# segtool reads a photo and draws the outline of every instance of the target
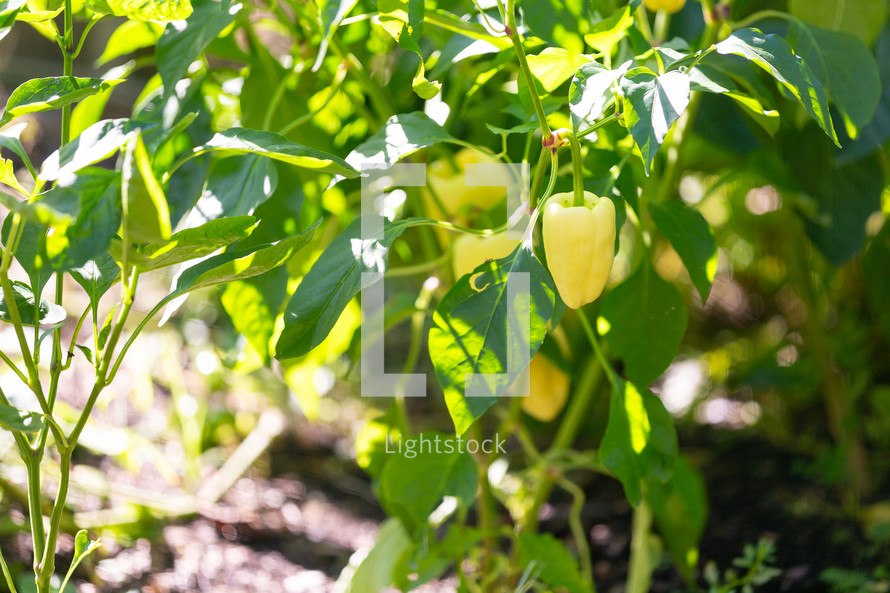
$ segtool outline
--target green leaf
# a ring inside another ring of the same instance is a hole
[[[678,201],[670,201],[662,203],[650,203],[650,214],[658,229],[670,242],[683,262],[704,303],[707,299],[716,272],[718,251],[711,227],[699,212]]]
[[[102,120],[83,131],[81,135],[51,154],[43,163],[40,173],[40,178],[47,181],[55,181],[80,169],[109,157],[126,144],[127,141],[144,131],[154,128],[154,124],[127,119]]]
[[[199,226],[182,230],[172,235],[169,241],[161,245],[147,245],[141,252],[131,251],[128,255],[128,264],[136,267],[142,272],[154,270],[207,256],[230,244],[248,237],[257,225],[253,216],[238,216],[211,220]],[[111,252],[119,262],[122,258],[122,247],[119,241],[113,241]]]
[[[888,9],[886,2],[870,0],[789,0],[788,9],[792,15],[802,20],[823,28],[846,32],[857,36],[866,44],[870,46],[877,37],[887,19]]]
[[[346,158],[347,163],[358,170],[367,165],[382,164],[390,165],[422,149],[441,142],[455,141],[454,137],[423,112],[412,112],[391,117],[382,128],[375,133],[371,138],[354,149]]]
[[[548,47],[539,54],[528,56],[528,63],[532,72],[547,92],[551,93],[563,83],[574,75],[577,70],[584,65],[591,62],[590,58],[582,54],[573,54],[562,48]]]
[[[339,26],[341,22],[356,5],[359,0],[320,0],[319,4],[320,6],[319,10],[323,32],[318,50],[318,54],[312,70],[316,71],[321,67],[331,39]]]
[[[127,17],[130,21],[141,22],[151,21],[158,22],[169,22],[187,19],[193,12],[192,6],[189,0],[85,0],[91,10],[101,14],[108,14]]]
[[[626,375],[636,384],[642,387],[649,386],[670,364],[678,352],[687,324],[687,312],[683,299],[673,285],[663,280],[646,264],[642,264],[634,274],[617,287],[607,292],[604,298],[597,325],[608,341],[613,354],[624,362]]]
[[[425,76],[425,69],[423,57],[419,43],[422,37],[425,8],[423,0],[378,0],[377,4],[380,25],[396,40],[401,48],[415,53],[419,58],[419,64],[415,75],[412,81],[412,89],[421,99],[428,100],[434,98],[441,88],[441,83],[428,80]]]
[[[456,497],[459,507],[468,507],[473,503],[477,482],[477,467],[472,457],[466,450],[466,443],[440,433],[425,432],[413,437],[403,437],[401,441],[390,442],[390,449],[393,453],[383,469],[380,481],[380,500],[388,513],[399,518],[410,534],[427,524],[429,516],[446,496]]]
[[[0,404],[0,427],[8,431],[29,432],[37,432],[43,427],[44,423],[42,414],[34,412],[25,412],[14,407]]]
[[[584,3],[576,2],[565,2],[561,0],[526,0],[521,5],[525,22],[533,34],[553,45],[559,46],[575,53],[580,53],[584,51],[583,34],[587,32],[589,19],[584,8]]]
[[[627,30],[631,28],[634,22],[635,5],[628,4],[615,12],[607,18],[595,24],[584,38],[585,42],[598,51],[611,54],[614,48],[627,34]]]
[[[87,262],[83,266],[71,269],[69,273],[84,289],[89,296],[95,311],[100,299],[117,281],[120,269],[112,257],[107,253]]]
[[[869,48],[852,34],[832,31],[793,20],[790,24],[787,37],[795,52],[802,57],[822,84],[834,104],[841,110],[857,129],[862,128],[872,120],[881,97],[881,81],[877,64]]]
[[[26,5],[27,0],[2,0],[0,3],[0,40],[2,40],[9,32],[16,21],[19,13]]]
[[[97,78],[79,78],[71,76],[64,77],[35,78],[24,83],[14,90],[7,101],[3,116],[0,120],[0,127],[18,117],[32,113],[54,110],[78,101],[86,97],[111,88],[122,81],[118,80],[105,80]]]
[[[621,89],[626,99],[625,106],[625,118],[626,124],[640,150],[647,175],[652,161],[673,124],[685,110],[690,100],[690,79],[687,73],[676,71],[672,71],[659,76],[647,68],[640,67],[629,70],[621,80]]]
[[[101,120],[106,106],[115,88],[110,88],[85,98],[74,107],[71,117],[71,136],[75,137],[79,135],[90,126]],[[123,65],[112,68],[102,76],[102,80],[125,79],[137,68],[134,60]]]
[[[364,556],[354,555],[338,579],[336,589],[345,593],[379,593],[392,585],[396,578],[395,570],[400,558],[412,548],[413,542],[400,521],[395,518],[389,518],[380,525],[374,547]]]
[[[542,582],[556,589],[570,591],[574,593],[583,593],[592,591],[590,585],[586,583],[579,569],[578,564],[562,543],[550,534],[521,533],[519,537],[519,565],[524,568],[532,567],[532,572]]]
[[[317,223],[304,232],[273,244],[268,244],[243,251],[223,253],[209,258],[183,271],[176,281],[176,293],[181,294],[203,287],[222,284],[259,275],[286,263],[301,249],[307,245],[313,236],[318,224]]]
[[[223,30],[231,24],[242,7],[242,3],[223,0],[222,2],[204,1],[197,5],[190,16],[183,22],[168,23],[156,47],[156,61],[166,97],[171,95],[177,82],[185,76],[189,67],[200,55],[211,41],[215,40]]]
[[[154,174],[150,160],[141,135],[138,135],[132,145],[132,159],[124,158],[123,183],[127,190],[123,201],[124,223],[129,241],[136,243],[167,242],[170,238],[172,230],[169,210],[165,194]]]
[[[689,583],[694,583],[699,555],[698,551],[699,543],[707,521],[708,509],[704,478],[683,456],[677,456],[670,480],[664,483],[653,479],[648,480],[646,497],[652,509],[659,532],[665,540],[668,549],[685,580]]]
[[[481,264],[473,273],[460,278],[442,299],[437,307],[429,335],[429,351],[457,434],[463,434],[512,384],[540,347],[557,303],[556,290],[550,277],[529,247],[519,246],[507,258]],[[517,320],[508,309],[508,276],[515,273],[529,273],[529,294],[518,295],[512,305],[521,317]],[[470,374],[483,375],[486,390],[491,396],[466,396],[467,378]],[[517,323],[521,334],[518,344],[508,342],[508,325],[515,329]],[[526,310],[530,316],[530,328],[526,331],[522,317]]]
[[[345,161],[334,155],[292,142],[281,136],[271,132],[241,128],[230,128],[213,136],[207,143],[193,149],[192,157],[212,151],[219,156],[246,154],[254,154],[318,172],[329,173],[349,178],[359,177],[359,173]]]
[[[614,386],[611,393],[608,422],[599,450],[600,461],[606,468],[617,476],[622,483],[628,501],[636,507],[642,499],[642,481],[651,478],[665,483],[670,478],[678,451],[677,438],[672,419],[659,398],[647,390],[639,391],[635,385],[618,378],[617,390]]]
[[[96,61],[94,66],[98,67],[119,57],[127,55],[137,50],[155,45],[160,38],[164,30],[164,26],[156,22],[146,22],[134,20],[126,20],[110,36],[102,54]]]
[[[816,201],[817,215],[805,218],[807,235],[832,264],[839,267],[848,261],[860,251],[866,239],[866,223],[870,216],[881,209],[881,195],[884,184],[884,175],[881,168],[881,153],[877,152],[849,164],[838,166],[834,159],[834,152],[829,144],[814,134],[805,133],[795,138],[801,145],[795,146],[796,154],[789,156],[792,173],[800,188]]]
[[[59,589],[60,591],[64,591],[70,579],[81,562],[87,557],[96,549],[101,545],[100,540],[90,540],[86,530],[79,530],[75,537],[75,542],[74,557],[66,575]]]
[[[6,149],[11,151],[21,158],[31,174],[34,175],[32,164],[21,142],[20,135],[27,125],[26,121],[18,124],[9,126],[0,132],[0,148]]]
[[[614,100],[612,85],[624,75],[626,68],[617,70],[610,70],[596,62],[588,62],[580,67],[574,75],[569,92],[569,102],[574,130],[577,131],[593,123],[604,113],[606,109]]]
[[[11,160],[0,158],[0,182],[18,191],[23,196],[27,196],[29,192],[21,185],[15,175],[15,171],[14,166]]]
[[[723,55],[740,55],[768,73],[794,96],[829,137],[839,146],[829,111],[825,92],[820,82],[806,62],[795,54],[788,42],[773,33],[767,35],[756,29],[743,29],[734,32],[728,37],[715,45],[716,52]]]
[[[48,192],[33,204],[37,217],[42,223],[53,227],[54,232],[46,237],[46,258],[52,269],[63,270],[81,266],[90,259],[98,258],[106,251],[111,240],[120,227],[121,214],[120,195],[120,173],[100,168],[82,169],[77,176],[63,178]]]
[[[30,287],[25,283],[18,281],[12,281],[11,285],[15,302],[23,325],[29,326],[40,325],[52,325],[66,320],[67,314],[64,308],[43,298],[39,298],[39,305]],[[0,320],[12,322],[5,292],[0,295]]]
[[[352,298],[362,289],[362,273],[373,273],[382,277],[386,270],[388,249],[397,238],[411,226],[424,222],[424,219],[409,219],[393,222],[384,222],[384,237],[381,241],[361,240],[361,218],[357,218],[330,243],[303,279],[285,309],[284,327],[275,348],[275,356],[280,360],[304,355],[321,343],[327,336]]]
[[[274,335],[278,314],[287,297],[288,273],[283,267],[248,279],[235,281],[226,285],[221,297],[221,301],[236,330],[245,337],[267,366],[271,363],[270,341]]]
[[[778,111],[766,106],[754,95],[741,89],[729,74],[720,69],[709,64],[699,64],[690,72],[691,90],[722,94],[732,99],[760,125],[769,135],[774,135],[778,132],[780,125],[780,115]]]
[[[272,160],[256,155],[250,155],[221,160],[215,163],[208,179],[202,201],[212,196],[218,201],[221,212],[226,216],[248,215],[253,213],[256,207],[272,196],[277,186],[278,180],[277,170]]]
[[[38,223],[26,219],[22,223],[21,233],[15,254],[15,258],[27,274],[31,285],[38,292],[42,292],[52,273],[46,264],[45,245],[46,227]],[[9,245],[9,235],[13,220],[13,216],[6,216],[2,226],[2,237],[4,246]]]

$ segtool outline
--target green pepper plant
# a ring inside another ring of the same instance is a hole
[[[315,416],[319,397],[309,387],[311,371],[336,356],[359,358],[355,304],[361,292],[384,278],[412,298],[385,301],[385,332],[406,320],[411,327],[400,364],[405,375],[432,367],[450,423],[447,428],[413,415],[403,392],[357,436],[356,455],[387,514],[375,547],[346,566],[340,580],[346,591],[409,590],[452,570],[462,591],[596,591],[589,537],[582,520],[585,471],[617,478],[634,512],[627,592],[648,592],[653,572],[666,553],[691,588],[697,588],[699,544],[707,516],[703,478],[679,449],[673,418],[650,388],[678,354],[689,319],[685,292],[706,303],[718,269],[719,252],[711,222],[677,193],[684,171],[711,166],[701,155],[697,122],[713,98],[770,151],[787,136],[809,131],[813,146],[829,151],[870,122],[881,93],[877,68],[865,42],[850,34],[813,24],[805,9],[745,14],[725,1],[652,2],[639,0],[499,0],[485,4],[443,0],[191,0],[1,0],[0,40],[14,27],[31,27],[61,50],[59,76],[26,81],[9,95],[1,123],[3,200],[0,318],[14,327],[19,352],[1,352],[3,361],[36,397],[38,409],[19,410],[0,389],[0,426],[12,433],[27,474],[34,579],[40,593],[60,589],[97,543],[79,531],[70,567],[56,567],[74,450],[95,405],[154,318],[170,315],[194,289],[221,286],[222,303],[254,359],[294,387],[306,416]],[[452,147],[480,152],[484,161],[523,164],[521,217],[505,216],[502,192],[471,200],[438,174],[465,166]],[[433,162],[430,188],[405,187],[400,200],[380,201],[361,211],[362,171],[409,162]],[[556,410],[522,405],[521,397],[503,397],[537,356],[571,381]],[[802,212],[808,238],[837,265],[856,254],[866,239],[835,245],[848,229],[826,213],[836,202],[822,201]],[[19,118],[61,109],[59,148],[35,167],[20,138]],[[56,398],[75,359],[91,365],[96,380],[75,418],[60,418]],[[521,298],[530,320],[521,353],[504,340],[512,319],[508,278],[527,274],[530,290]],[[517,242],[505,257],[479,255],[451,265],[453,236],[501,237]],[[100,77],[74,76],[87,38],[114,22],[99,63],[129,58]],[[571,498],[568,544],[539,530],[542,510],[557,486]],[[170,292],[141,316],[133,308],[141,276],[178,266]],[[129,118],[102,119],[111,94],[152,69]],[[672,247],[686,271],[686,280],[665,281],[655,265],[658,244]],[[49,455],[59,460],[58,488],[46,518],[40,472]],[[69,277],[90,300],[84,311],[66,311]],[[493,377],[486,397],[468,397],[470,375]],[[844,400],[829,397],[831,421],[843,427]],[[510,452],[470,445],[500,439],[510,442]],[[772,170],[768,182],[793,186],[786,171]],[[856,454],[855,440],[839,428],[834,436]],[[368,239],[361,228],[371,218],[383,231]],[[851,94],[841,63],[860,87]],[[52,342],[50,359],[40,357],[44,340]],[[16,590],[4,560],[6,585]]]

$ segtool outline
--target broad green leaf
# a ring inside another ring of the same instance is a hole
[[[714,46],[719,54],[726,55],[730,54],[742,56],[758,67],[766,71],[795,97],[829,137],[839,146],[829,111],[825,92],[820,82],[806,62],[795,54],[788,42],[774,34],[765,34],[756,29],[742,29],[735,32]]]
[[[670,242],[683,262],[703,302],[706,302],[717,268],[717,247],[711,227],[700,213],[679,201],[670,201],[662,203],[650,203],[650,214],[658,229]]]
[[[698,551],[700,539],[706,525],[708,512],[707,497],[703,476],[682,456],[677,456],[670,480],[663,482],[653,479],[648,480],[646,498],[652,509],[659,532],[664,539],[676,565],[687,582],[692,583],[695,579],[699,555]]]
[[[313,71],[317,71],[320,68],[325,56],[331,39],[335,33],[341,22],[355,6],[359,0],[321,0],[319,3],[319,11],[321,19],[322,31],[323,32],[319,46],[316,60],[313,66]]]
[[[355,451],[357,464],[373,479],[379,479],[383,469],[390,456],[386,449],[391,448],[391,443],[400,438],[398,410],[394,403],[384,414],[371,418],[363,425],[355,439]]]
[[[40,25],[52,21],[57,16],[62,13],[64,9],[62,6],[53,10],[30,10],[19,12],[16,18],[16,20],[29,23],[33,25]],[[47,29],[51,30],[55,28],[55,24],[51,22]],[[37,26],[38,30],[44,28]]]
[[[52,272],[47,265],[45,251],[45,242],[47,227],[39,223],[25,219],[22,223],[21,233],[15,253],[15,258],[27,274],[31,285],[37,292],[41,292],[51,276]],[[4,246],[9,246],[9,235],[13,220],[13,216],[6,216],[2,226],[2,237]]]
[[[183,271],[176,280],[176,293],[183,294],[189,291],[208,286],[222,284],[259,275],[286,263],[301,249],[307,245],[313,236],[318,224],[317,223],[302,233],[278,242],[243,251],[223,253],[209,258]]]
[[[873,239],[862,260],[862,271],[866,284],[872,313],[883,331],[886,338],[890,340],[890,274],[886,273],[887,262],[890,261],[890,225],[885,222],[881,230]]]
[[[172,230],[169,211],[165,194],[153,172],[151,162],[140,134],[133,142],[131,159],[125,157],[124,161],[123,182],[127,190],[123,200],[124,222],[127,240],[134,243],[167,242],[170,238]]]
[[[487,29],[478,22],[466,21],[459,18],[455,15],[440,8],[432,10],[428,6],[425,10],[425,21],[439,28],[453,32],[472,40],[483,41],[493,46],[499,51],[513,47],[510,41],[506,36],[496,36],[489,33]]]
[[[0,405],[0,426],[5,430],[23,432],[37,432],[44,426],[43,415],[35,412],[26,412],[18,409],[12,406]]]
[[[638,386],[647,387],[668,367],[678,352],[680,343],[684,335],[688,319],[686,307],[681,296],[673,285],[661,279],[653,269],[644,263],[624,282],[605,294],[597,325],[607,340],[613,354],[624,362],[626,375]]]
[[[402,555],[408,552],[413,545],[412,540],[399,519],[393,517],[384,521],[380,526],[374,546],[366,555],[354,554],[338,579],[336,589],[344,593],[378,593],[390,587],[396,580],[396,567]]]
[[[55,181],[80,169],[109,157],[123,146],[129,140],[144,131],[154,128],[155,124],[126,119],[100,121],[86,129],[81,135],[48,156],[43,163],[40,173],[40,178],[47,181]]]
[[[192,14],[193,9],[189,0],[86,0],[87,7],[100,14],[108,14],[127,17],[128,21],[139,22],[151,21],[164,23],[186,19]]]
[[[887,20],[888,12],[887,2],[870,0],[789,0],[788,9],[792,15],[802,20],[827,29],[846,32],[858,36],[865,44],[870,45],[876,38]]]
[[[573,54],[562,48],[548,47],[539,54],[528,56],[528,64],[533,74],[541,83],[547,92],[551,93],[563,83],[574,75],[577,70],[584,65],[591,62],[590,58],[582,54]]]
[[[96,61],[94,66],[101,66],[112,60],[129,54],[137,50],[155,45],[160,38],[164,30],[164,26],[156,22],[146,22],[134,20],[127,20],[120,25],[111,35],[102,54]]]
[[[585,42],[598,51],[611,54],[614,48],[626,35],[628,30],[634,23],[635,6],[628,4],[615,12],[610,16],[592,26],[590,32],[584,36]]]
[[[52,325],[66,320],[67,314],[64,308],[43,298],[38,301],[28,285],[19,281],[12,281],[11,286],[14,298],[22,324],[27,326],[42,325]],[[0,292],[0,320],[11,322],[12,319],[5,292]]]
[[[621,80],[621,88],[625,98],[625,122],[641,153],[647,174],[652,161],[673,124],[685,110],[690,100],[690,79],[688,74],[678,71],[672,71],[659,76],[647,68],[641,67],[629,70]]]
[[[526,134],[531,131],[535,130],[539,127],[537,123],[533,122],[519,124],[510,128],[504,128],[485,123],[486,127],[494,134]]]
[[[425,75],[425,69],[422,52],[419,44],[422,36],[425,7],[423,0],[379,0],[377,4],[380,25],[398,42],[400,47],[418,55],[420,61],[412,83],[412,88],[417,95],[423,99],[428,100],[436,96],[441,88],[441,83],[428,80]]]
[[[102,119],[102,115],[114,89],[113,87],[85,98],[78,103],[72,111],[71,120],[71,137],[77,137],[85,130]],[[102,76],[102,80],[119,79],[126,79],[136,67],[135,59],[125,64],[112,68]]]
[[[382,277],[386,270],[388,249],[397,238],[411,226],[426,222],[422,219],[408,219],[384,224],[384,237],[379,241],[361,239],[361,218],[357,218],[330,243],[303,279],[285,309],[285,325],[275,348],[275,356],[280,360],[304,355],[321,343],[333,328],[346,306],[362,288],[362,273],[373,273]]]
[[[627,65],[617,70],[610,70],[596,62],[588,62],[580,67],[574,75],[569,92],[569,104],[572,115],[572,120],[575,131],[592,124],[604,113],[606,108],[614,101],[614,95],[612,91],[612,85],[620,79],[627,71]]]
[[[691,90],[722,94],[732,99],[762,127],[771,135],[775,135],[779,131],[780,123],[780,115],[777,110],[764,106],[758,98],[740,88],[729,74],[709,64],[699,64],[690,72]]]
[[[224,216],[252,215],[256,207],[271,197],[277,187],[278,173],[273,161],[258,155],[250,155],[230,158],[216,162],[211,171],[202,200],[212,196],[218,201],[221,212]]]
[[[231,24],[242,7],[242,3],[223,0],[222,2],[206,1],[197,5],[190,16],[184,21],[176,21],[168,24],[156,47],[156,60],[163,85],[165,97],[169,97],[173,92],[176,83],[186,75],[189,67],[218,35]]]
[[[97,78],[81,78],[71,77],[34,78],[24,83],[14,90],[7,101],[3,116],[0,120],[0,127],[18,117],[32,113],[54,110],[78,101],[86,97],[111,88],[122,81],[118,80],[105,80]]]
[[[525,22],[533,34],[549,43],[563,48],[571,52],[580,53],[584,51],[583,35],[589,30],[589,19],[583,4],[579,2],[567,2],[560,0],[526,0],[521,6]]]
[[[120,173],[100,168],[82,169],[79,174],[62,179],[48,192],[33,204],[37,219],[44,224],[53,226],[53,233],[47,236],[45,254],[51,269],[63,270],[81,266],[89,260],[100,257],[106,251],[111,240],[120,227],[121,213],[120,188]]]
[[[239,333],[245,336],[267,366],[271,363],[270,341],[274,335],[279,311],[286,301],[288,277],[287,271],[282,267],[252,278],[232,282],[227,284],[221,296],[221,301],[235,328]]]
[[[472,457],[455,437],[437,433],[422,433],[416,436],[404,437],[400,441],[390,442],[390,451],[402,453],[392,454],[383,469],[380,481],[380,500],[388,513],[399,518],[410,534],[428,523],[428,517],[447,495],[457,499],[459,506],[466,507],[472,505],[477,485],[477,468]]]
[[[571,591],[575,593],[591,592],[591,587],[583,578],[576,561],[561,542],[550,534],[521,533],[519,537],[519,565],[527,570],[531,565],[531,574],[537,575],[538,580],[558,590]]]
[[[881,97],[881,82],[877,64],[871,52],[859,39],[852,34],[832,31],[792,20],[786,37],[796,53],[802,57],[822,84],[830,99],[847,117],[858,130],[871,121]]]
[[[454,137],[423,112],[412,112],[391,117],[382,128],[375,133],[371,138],[354,149],[345,159],[350,166],[357,170],[361,170],[363,166],[379,164],[393,164],[419,150],[441,142],[454,141]]]
[[[2,0],[0,3],[0,40],[2,40],[9,32],[16,21],[19,13],[26,5],[27,0]]]
[[[834,266],[842,266],[860,251],[866,239],[866,223],[871,215],[881,209],[881,195],[884,184],[880,153],[875,153],[846,165],[839,166],[835,160],[835,153],[830,144],[817,135],[815,128],[812,127],[795,137],[795,152],[787,156],[796,185],[815,201],[817,208],[813,215],[806,215],[806,231],[812,241]]]
[[[241,128],[231,128],[213,136],[209,141],[193,150],[193,156],[213,151],[219,156],[246,154],[253,154],[280,161],[319,172],[329,173],[350,178],[358,177],[359,173],[345,161],[336,156],[290,141],[282,136],[271,132]]]
[[[599,458],[604,467],[616,475],[622,483],[628,501],[636,507],[642,499],[643,488],[642,482],[651,478],[665,483],[670,478],[678,451],[677,438],[672,419],[659,398],[647,390],[639,391],[634,384],[618,378],[617,390],[614,386],[611,393],[608,422],[599,450]]]
[[[131,251],[128,255],[128,264],[136,267],[142,272],[154,270],[207,256],[224,247],[249,236],[256,226],[256,219],[250,215],[215,219],[198,226],[182,230],[172,235],[169,241],[162,244],[148,245],[141,251]],[[122,247],[118,239],[112,243],[111,252],[119,262],[122,257]]]
[[[463,434],[506,390],[513,383],[541,345],[558,300],[552,280],[529,247],[519,246],[505,259],[487,262],[476,268],[475,273],[460,278],[442,299],[437,307],[429,335],[429,351],[457,434]],[[529,294],[521,294],[512,304],[520,318],[512,317],[508,305],[508,278],[511,273],[529,273]],[[467,375],[484,375],[487,389],[491,396],[467,396]],[[518,322],[521,335],[518,344],[508,344],[508,326],[515,328]],[[530,327],[526,330],[522,316],[527,310],[530,317]]]
[[[82,266],[68,270],[71,275],[89,295],[92,306],[96,310],[100,299],[117,281],[120,269],[112,256],[106,253],[93,260],[89,260]]]
[[[11,151],[22,159],[31,174],[36,176],[33,169],[31,162],[22,144],[20,139],[22,131],[27,127],[27,122],[22,122],[17,124],[8,126],[4,130],[0,131],[0,148]]]

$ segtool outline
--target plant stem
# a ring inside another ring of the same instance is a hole
[[[624,115],[621,113],[615,113],[595,123],[576,134],[576,138],[582,138],[599,129],[611,123],[619,120]]]
[[[515,18],[515,0],[507,0],[506,11],[506,32],[512,43],[519,62],[522,74],[529,91],[539,122],[542,132],[544,140],[549,140],[551,132],[541,100],[537,93],[537,88],[527,60],[526,56],[522,43],[522,38],[518,31]],[[498,6],[503,12],[503,7],[500,0],[498,0]]]
[[[569,406],[548,451],[554,451],[570,447],[575,440],[586,416],[587,411],[592,400],[598,390],[602,375],[602,366],[595,363],[593,359],[589,359],[584,368],[583,373],[571,398]],[[522,531],[532,533],[537,531],[540,508],[548,499],[555,482],[555,475],[545,474],[540,483],[532,504],[525,516],[520,527]]]
[[[596,587],[591,562],[591,555],[587,535],[582,525],[581,515],[585,501],[585,495],[583,489],[565,477],[561,477],[557,482],[561,487],[572,495],[573,499],[569,516],[569,523],[578,552],[579,559],[584,579],[588,584],[592,593],[596,593]]]
[[[8,588],[9,588],[10,593],[17,593],[15,585],[1,550],[0,553],[0,569],[1,569]]]
[[[573,188],[574,192],[573,207],[583,207],[585,204],[582,167],[582,160],[580,148],[580,143],[577,137],[573,134],[567,134],[571,147],[573,174]]]
[[[586,315],[581,308],[576,311],[585,333],[589,341],[595,352],[596,356],[606,373],[610,382],[615,389],[620,391],[620,384],[617,375],[605,356],[595,332]]]

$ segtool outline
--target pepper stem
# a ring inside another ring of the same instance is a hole
[[[574,133],[570,133],[566,135],[570,143],[571,148],[573,171],[573,178],[574,196],[573,207],[579,207],[585,205],[581,159],[580,142]]]

